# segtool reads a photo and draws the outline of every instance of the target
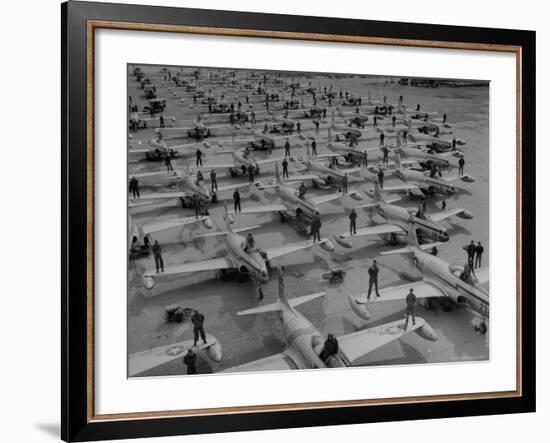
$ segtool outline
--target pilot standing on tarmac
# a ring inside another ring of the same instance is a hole
[[[464,156],[461,156],[458,163],[459,167],[458,173],[460,177],[461,176],[464,174],[464,165],[465,163]]]
[[[289,157],[291,156],[290,149],[290,144],[287,138],[284,144],[285,153],[285,157],[289,156]]]
[[[216,190],[217,192],[218,188],[216,174],[215,170],[213,168],[210,173],[211,185],[211,189],[212,191]]]
[[[311,143],[312,153],[313,156],[317,156],[317,144],[314,138]]]
[[[404,330],[406,330],[408,326],[409,316],[412,316],[412,324],[415,325],[415,317],[414,310],[416,302],[416,297],[414,293],[413,288],[411,288],[406,298],[406,320],[404,326]]]
[[[237,212],[241,212],[240,194],[238,190],[239,189],[236,189],[233,194],[234,206],[234,211]]]
[[[475,249],[475,264],[474,268],[479,268],[481,267],[482,255],[484,251],[484,249],[480,242],[478,240],[478,243]]]
[[[289,177],[288,170],[288,162],[285,157],[285,159],[283,159],[282,166],[283,170],[282,173],[283,179]]]
[[[356,224],[357,214],[354,207],[353,207],[349,216],[350,222],[350,235],[352,235],[356,234]]]
[[[296,126],[297,134],[301,134],[301,125],[300,121],[297,121]]]
[[[194,343],[195,348],[200,334],[200,336],[204,344],[207,344],[206,337],[203,324],[205,319],[204,315],[199,312],[200,311],[196,311],[191,318],[191,321],[193,325]]]
[[[197,148],[196,155],[196,166],[203,166],[202,159],[202,153],[199,148],[198,150]]]
[[[134,199],[135,197],[140,198],[139,185],[139,183],[137,179],[133,176],[130,181],[129,188],[132,193]]]
[[[157,240],[156,239],[152,249],[153,251],[156,269],[156,272],[159,273],[159,268],[163,273],[164,271],[163,260],[161,252],[162,252],[161,247]]]
[[[473,269],[474,265],[474,256],[476,252],[476,247],[473,240],[471,240],[470,244],[467,245],[462,248],[467,252],[469,266]]]
[[[319,241],[321,240],[320,235],[320,231],[321,223],[319,213],[318,211],[315,211],[315,213],[313,221],[311,225],[311,228],[313,236],[313,242]]]
[[[165,156],[164,161],[167,171],[173,171],[173,167],[171,163],[171,157],[170,153],[167,153]]]
[[[373,259],[372,265],[368,268],[369,280],[367,299],[370,300],[370,296],[372,291],[373,284],[374,285],[376,294],[376,297],[380,297],[380,295],[378,289],[378,277],[379,269],[377,265],[377,261]]]
[[[187,366],[187,373],[188,375],[192,375],[197,374],[197,370],[196,363],[197,358],[192,348],[190,348],[187,353],[184,357],[183,359],[183,363]]]
[[[249,181],[250,183],[254,183],[254,167],[251,165],[249,165],[248,168],[248,173]]]
[[[363,153],[363,166],[368,166],[368,154],[366,148]]]
[[[383,189],[384,185],[384,173],[383,169],[379,169],[379,171],[377,175],[378,181],[378,183],[380,187],[380,189]]]

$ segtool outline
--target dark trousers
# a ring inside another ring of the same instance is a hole
[[[158,274],[159,270],[160,268],[164,273],[164,268],[162,256],[160,254],[154,256],[156,269],[156,270]]]
[[[468,263],[472,268],[474,265],[474,255],[468,255]]]
[[[343,182],[342,188],[342,192],[345,194],[349,193],[348,192],[348,186],[347,182]]]
[[[213,178],[211,181],[212,191],[215,190],[217,191],[218,189],[217,181],[216,178]]]
[[[462,175],[463,175],[464,170],[464,166],[459,166],[458,174],[461,176]]]
[[[136,198],[137,195],[137,198],[141,198],[140,197],[139,189],[137,188],[133,188],[132,190],[133,198]]]
[[[283,167],[283,178],[287,178],[289,177],[288,170],[286,167]]]
[[[369,278],[369,282],[368,293],[367,297],[370,298],[370,293],[371,295],[373,284],[375,289],[376,294],[378,297],[380,296],[378,290],[378,283],[377,278],[375,279]]]
[[[285,157],[290,156],[291,156],[290,149],[291,148],[286,148],[285,146]]]
[[[200,338],[204,341],[202,342],[206,343],[206,337],[205,333],[204,328],[203,326],[194,326],[193,335],[194,333],[194,344],[196,345],[200,334]]]
[[[234,203],[234,211],[237,212],[241,212],[241,207],[240,200],[235,200]]]
[[[187,373],[188,375],[192,375],[197,374],[197,368],[195,364],[191,364],[193,365],[187,365]]]
[[[383,189],[384,185],[384,179],[383,177],[379,177],[378,179],[380,188]]]
[[[314,147],[312,147],[312,154],[313,156],[317,156],[317,151],[316,146]]]
[[[356,234],[356,220],[350,220],[350,234]]]
[[[203,166],[202,159],[201,157],[197,157],[196,162],[196,166]]]
[[[476,254],[475,257],[475,266],[473,267],[477,268],[481,267],[482,258],[482,254]]]
[[[320,233],[320,229],[318,228],[312,228],[313,240],[313,242],[319,241],[321,240]]]
[[[173,171],[173,167],[171,163],[167,163],[169,164],[166,164],[167,171]]]

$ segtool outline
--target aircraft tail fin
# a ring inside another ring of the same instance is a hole
[[[279,311],[286,309],[292,310],[297,306],[325,295],[324,292],[315,293],[289,299],[286,298],[284,278],[284,272],[280,267],[279,271],[278,290],[278,296],[279,300],[277,302],[238,312],[237,315],[246,315],[270,312]]]

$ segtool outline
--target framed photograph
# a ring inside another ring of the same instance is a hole
[[[82,2],[62,4],[62,439],[81,441],[527,412],[535,411],[535,32],[526,31]]]

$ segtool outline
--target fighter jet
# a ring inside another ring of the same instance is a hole
[[[207,118],[199,115],[192,123],[190,126],[165,128],[157,128],[156,130],[162,137],[165,140],[188,137],[201,141],[208,137],[221,135],[228,132],[232,133],[236,130],[234,125],[227,124],[211,125],[206,122]]]
[[[359,228],[355,234],[345,233],[339,234],[336,238],[338,243],[343,246],[349,248],[353,246],[349,238],[365,236],[389,234],[394,243],[397,235],[406,235],[410,223],[414,223],[414,227],[418,230],[422,237],[441,242],[445,242],[449,240],[449,233],[439,222],[449,217],[456,216],[466,219],[470,219],[474,217],[470,212],[462,208],[449,209],[430,214],[423,214],[415,210],[411,211],[391,203],[401,199],[399,198],[383,199],[378,183],[375,183],[372,202],[358,206],[357,208],[364,208],[369,210],[371,220],[375,223],[371,226]],[[373,220],[373,215],[380,217],[383,223],[378,223]]]
[[[144,154],[146,160],[151,161],[159,161],[168,156],[172,158],[177,157],[185,159],[191,159],[195,157],[197,149],[201,146],[205,148],[209,148],[209,145],[202,143],[192,143],[169,146],[165,142],[160,135],[158,138],[149,140],[150,147],[140,147],[141,143],[133,143],[128,150],[129,154]]]
[[[430,177],[427,173],[419,171],[403,168],[401,164],[401,157],[399,153],[395,154],[395,168],[391,173],[406,184],[400,185],[385,186],[384,191],[408,191],[411,195],[422,196],[426,194],[434,194],[436,193],[445,195],[457,193],[457,188],[452,185],[452,181],[459,180],[470,182],[475,181],[472,177],[467,175],[441,178],[434,177]]]
[[[413,289],[417,299],[425,299],[443,297],[448,299],[474,313],[475,317],[472,325],[479,332],[486,333],[488,329],[489,311],[489,291],[482,285],[489,284],[489,267],[479,269],[474,272],[468,265],[464,267],[447,263],[443,260],[425,251],[430,249],[439,243],[419,245],[414,224],[411,223],[407,231],[407,247],[381,253],[382,255],[395,254],[409,254],[415,267],[422,273],[421,280],[380,290],[380,298],[375,298],[373,302],[381,302],[405,299],[409,290]],[[348,296],[352,308],[356,314],[365,319],[371,318],[368,309],[369,301],[366,293],[359,296]]]
[[[185,226],[201,223],[209,230],[212,226],[212,222],[209,216],[191,217],[187,217],[172,219],[144,225],[138,225],[133,220],[132,214],[129,214],[129,240],[130,255],[134,257],[148,254],[152,240],[151,235],[155,233],[177,228],[182,228]]]
[[[128,377],[138,376],[144,372],[174,360],[183,358],[191,348],[195,352],[200,352],[205,351],[209,358],[215,362],[221,362],[223,355],[222,346],[216,338],[209,334],[205,334],[206,338],[206,343],[201,343],[195,346],[193,339],[178,342],[168,345],[161,346],[148,350],[134,353],[129,355],[128,364]]]
[[[298,191],[293,187],[288,185],[281,178],[278,165],[277,163],[275,168],[276,182],[274,185],[258,185],[258,189],[263,189],[270,188],[275,190],[280,200],[280,203],[269,204],[258,206],[249,206],[242,209],[239,214],[283,213],[288,213],[306,220],[311,223],[315,215],[315,213],[319,211],[318,206],[325,203],[340,199],[345,196],[340,192],[324,195],[310,197],[306,195],[300,196]],[[297,181],[305,179],[302,174],[293,178]],[[352,195],[357,194],[353,190]]]
[[[247,148],[243,149],[235,146],[235,139],[233,139],[233,145],[232,149],[226,150],[219,150],[215,152],[216,155],[223,154],[230,154],[232,158],[232,163],[215,164],[205,163],[204,168],[209,170],[214,169],[229,169],[231,176],[236,176],[240,169],[242,173],[246,173],[249,167],[253,166],[256,175],[260,172],[260,166],[266,165],[272,163],[282,161],[285,157],[270,157],[266,159],[256,159]]]
[[[220,271],[230,269],[237,270],[244,274],[248,274],[256,286],[258,298],[262,299],[264,295],[262,288],[263,284],[267,283],[270,277],[268,267],[271,261],[280,257],[313,247],[317,245],[328,251],[334,251],[334,247],[327,238],[322,238],[319,242],[307,241],[277,246],[262,250],[254,246],[249,245],[244,237],[239,234],[240,232],[257,228],[261,225],[233,229],[226,208],[223,217],[225,224],[225,230],[211,233],[195,235],[196,238],[215,237],[222,237],[226,250],[227,256],[197,262],[165,267],[163,273],[158,273],[154,270],[148,270],[143,275],[143,286],[148,289],[152,289],[155,284],[155,279],[168,276],[194,272],[209,271]]]
[[[411,325],[405,330],[402,320],[388,323],[341,336],[332,340],[333,345],[331,350],[325,348],[326,338],[310,321],[297,311],[296,307],[304,303],[325,296],[324,292],[315,293],[287,299],[285,292],[285,286],[282,272],[280,272],[278,298],[277,302],[238,312],[237,315],[247,315],[274,312],[279,312],[283,333],[288,347],[282,352],[268,357],[226,369],[222,372],[266,371],[346,367],[353,366],[360,362],[361,358],[381,347],[414,331],[418,335],[425,339],[432,341],[438,340],[436,334],[426,321],[417,317],[415,325]]]
[[[131,176],[140,179],[151,177],[156,177],[174,182],[178,190],[167,192],[159,192],[147,194],[142,194],[139,200],[132,200],[129,205],[140,203],[147,201],[150,203],[155,200],[178,199],[182,208],[192,207],[192,198],[194,194],[200,199],[203,204],[214,203],[218,202],[218,194],[237,189],[245,189],[253,185],[249,182],[243,182],[229,185],[219,186],[216,192],[205,186],[203,181],[198,179],[203,175],[199,170],[193,171],[190,169],[185,172],[180,171],[168,172],[167,171],[139,173],[131,174]]]
[[[336,183],[338,185],[342,183],[346,175],[349,175],[363,170],[362,166],[345,169],[340,169],[331,164],[327,166],[321,159],[338,157],[340,155],[335,153],[327,154],[323,154],[316,156],[312,156],[309,146],[308,144],[306,147],[306,159],[298,159],[301,165],[308,171],[309,175],[303,175],[303,180],[309,179],[316,180],[324,180],[328,185]]]

